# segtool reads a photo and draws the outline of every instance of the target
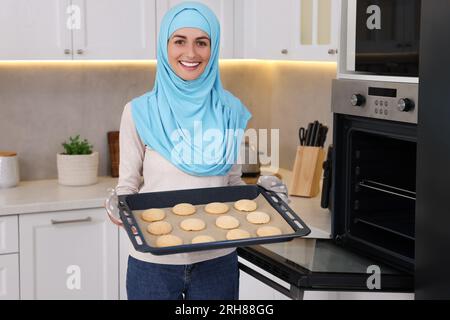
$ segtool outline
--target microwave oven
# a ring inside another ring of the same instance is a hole
[[[357,74],[400,77],[418,77],[419,71],[420,20],[421,0],[348,0],[347,15],[347,71]]]

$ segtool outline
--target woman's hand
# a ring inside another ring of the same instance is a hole
[[[108,216],[111,221],[111,222],[120,227],[123,227],[123,223],[119,217],[118,218],[119,215],[113,213],[117,213],[118,209],[117,202],[118,201],[117,196],[115,189],[108,189],[109,195],[105,201],[104,206]]]

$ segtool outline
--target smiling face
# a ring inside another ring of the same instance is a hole
[[[183,28],[175,31],[168,41],[168,59],[173,71],[182,79],[187,81],[197,79],[204,71],[210,59],[211,53],[211,43],[208,34],[199,29],[193,28]]]

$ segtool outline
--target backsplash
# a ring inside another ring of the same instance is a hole
[[[56,153],[63,152],[62,142],[77,134],[89,140],[100,155],[99,176],[110,175],[110,164],[107,137],[107,131],[118,131],[123,108],[128,101],[152,89],[155,77],[155,62],[110,62],[82,62],[73,61],[69,62],[0,62],[0,150],[9,150],[18,152],[21,180],[57,179]],[[330,100],[331,96],[331,80],[336,76],[336,63],[279,62],[263,61],[222,61],[221,66],[221,76],[224,87],[242,100],[253,115],[248,127],[255,128],[280,128],[280,166],[291,170],[298,142],[297,133],[298,127],[316,119],[331,126]]]

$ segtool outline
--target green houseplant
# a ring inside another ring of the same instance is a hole
[[[98,152],[93,151],[93,145],[91,145],[87,139],[81,140],[79,134],[74,137],[69,137],[69,142],[63,142],[62,145],[65,149],[65,153],[58,153],[57,156],[58,181],[60,185],[75,186],[91,185],[98,182],[98,172],[99,156]]]

